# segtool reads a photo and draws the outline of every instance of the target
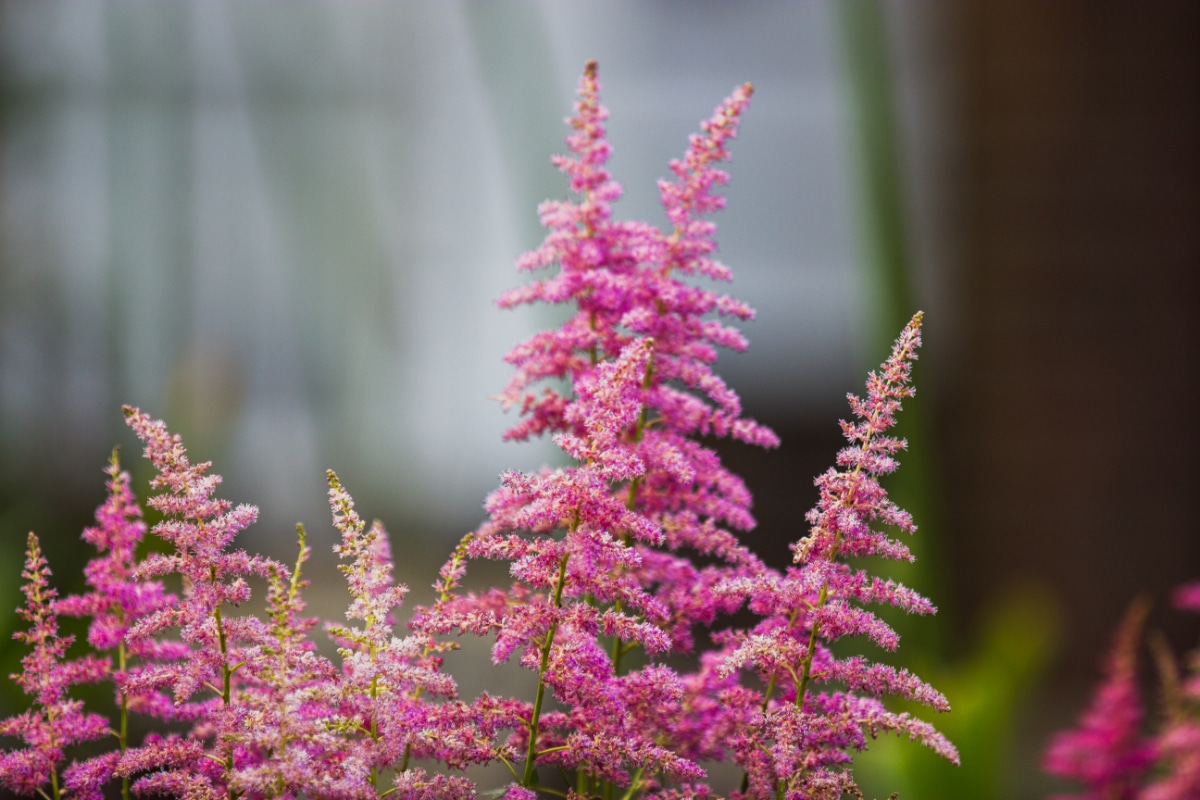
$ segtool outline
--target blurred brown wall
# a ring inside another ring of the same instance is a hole
[[[940,424],[946,455],[947,543],[957,566],[958,608],[967,620],[992,590],[1017,578],[1048,583],[1066,606],[1058,681],[1090,680],[1113,625],[1137,592],[1153,592],[1161,620],[1167,590],[1184,579],[1200,579],[1200,527],[1193,506],[1200,493],[1197,430],[1200,417],[1200,339],[1197,328],[1197,272],[1200,267],[1198,137],[1200,4],[1192,2],[1021,2],[986,0],[959,6],[966,142],[959,187],[966,225],[961,277],[962,374],[948,382]]]

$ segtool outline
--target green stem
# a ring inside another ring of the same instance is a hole
[[[814,624],[811,629],[808,645],[802,666],[800,681],[796,693],[795,704],[797,708],[803,708],[803,702],[810,679],[812,661],[814,657],[816,644],[820,629],[820,624]],[[822,588],[816,607],[817,609],[821,608],[826,604],[828,596],[828,582]]]
[[[232,672],[228,663],[228,647],[223,625],[221,610],[218,606],[213,613],[218,639],[222,662],[222,682],[221,695],[224,706],[228,708],[231,704],[232,696]],[[229,747],[224,759],[225,775],[227,779],[232,773],[234,768],[233,748]],[[231,788],[228,793],[229,800],[234,800],[235,794]],[[216,584],[216,571],[214,566],[212,573],[213,584]]]
[[[529,740],[527,749],[525,767],[521,785],[528,788],[533,786],[536,776],[535,760],[537,755],[537,739],[541,713],[544,700],[546,686],[545,677],[548,670],[550,655],[558,624],[555,620],[547,632],[540,659],[538,682],[533,710],[529,725]],[[560,561],[558,576],[553,599],[553,606],[556,610],[562,607],[562,595],[565,584],[566,569],[570,553],[564,553]]]
[[[640,787],[645,770],[645,767],[639,767],[632,778],[630,785],[626,793],[622,796],[621,800],[632,800],[635,793]],[[610,788],[613,785],[609,783]]]
[[[621,637],[616,637],[613,642],[611,656],[614,674],[620,675],[620,663],[624,653],[628,652]],[[633,444],[641,442],[648,423],[648,407],[643,403],[639,413],[633,437]],[[633,511],[642,480],[642,476],[637,476],[630,482],[626,504],[627,509]],[[644,389],[649,389],[652,384],[654,369],[652,351],[647,361],[642,384]],[[615,605],[615,609],[619,612],[622,606],[619,601]]]
[[[128,698],[126,693],[122,690],[120,701],[120,712],[118,736],[120,753],[124,755],[127,749],[128,739]],[[125,644],[123,640],[118,643],[118,674],[124,676],[127,669],[127,654]],[[130,800],[130,780],[129,776],[122,776],[121,791],[122,800]],[[123,612],[118,612],[119,625],[124,628],[124,617]]]

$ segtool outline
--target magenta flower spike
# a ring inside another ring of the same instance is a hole
[[[56,592],[49,584],[50,571],[35,534],[30,532],[27,541],[23,593],[27,602],[17,612],[29,625],[28,629],[14,633],[13,637],[32,648],[22,659],[22,672],[10,676],[32,700],[32,707],[24,713],[0,722],[0,735],[20,738],[27,746],[0,754],[0,785],[20,795],[49,797],[58,800],[62,792],[59,769],[65,758],[64,749],[72,745],[105,737],[110,733],[107,720],[99,715],[84,712],[82,701],[69,698],[67,690],[77,684],[103,681],[109,678],[109,661],[96,656],[86,656],[72,660],[65,657],[74,637],[59,635],[55,605]]]
[[[890,501],[877,478],[897,469],[895,455],[906,443],[888,435],[902,400],[913,395],[909,374],[920,342],[921,313],[917,314],[897,339],[889,359],[867,381],[867,398],[848,397],[856,422],[840,423],[849,445],[837,455],[837,466],[818,478],[820,502],[807,516],[811,532],[793,546],[795,565],[782,576],[768,574],[729,582],[722,590],[748,595],[751,608],[765,618],[752,632],[726,637],[727,654],[717,676],[727,676],[744,666],[754,666],[765,683],[753,725],[734,734],[730,745],[747,774],[745,797],[770,797],[781,791],[788,796],[836,798],[855,789],[850,765],[854,752],[865,749],[868,738],[889,730],[923,743],[955,764],[959,760],[955,748],[928,723],[886,709],[878,698],[891,694],[926,704],[939,711],[950,710],[945,697],[911,673],[855,656],[836,658],[825,645],[848,635],[862,635],[886,650],[896,649],[898,636],[864,606],[880,602],[924,615],[935,611],[929,601],[901,585],[850,568],[844,557],[872,555],[911,560],[908,548],[876,527],[882,524],[910,533],[916,529],[909,516]],[[746,716],[745,695],[740,696],[742,705],[729,707],[729,713]],[[813,686],[829,684],[845,688],[815,691]]]
[[[645,468],[640,475],[613,489],[631,509],[639,510],[663,530],[663,541],[651,545],[630,541],[641,559],[639,574],[643,587],[653,587],[668,610],[673,649],[690,650],[694,628],[733,608],[711,588],[731,574],[753,574],[763,568],[732,532],[752,529],[751,496],[741,479],[724,469],[715,453],[695,440],[702,435],[731,436],[753,444],[772,447],[779,443],[773,432],[743,416],[739,397],[711,370],[721,347],[743,351],[747,343],[737,330],[718,321],[721,315],[750,320],[754,313],[744,304],[685,280],[698,275],[728,281],[731,272],[713,259],[715,226],[704,217],[724,206],[724,198],[713,191],[729,179],[716,165],[729,157],[728,147],[753,91],[748,84],[736,89],[692,139],[684,158],[671,164],[674,181],[660,181],[660,194],[673,229],[666,233],[644,223],[613,221],[611,208],[621,191],[604,167],[610,153],[603,125],[609,113],[600,103],[596,63],[591,62],[581,78],[569,146],[572,156],[554,159],[580,200],[546,202],[541,208],[543,224],[550,230],[541,247],[519,259],[521,270],[558,266],[557,274],[503,295],[502,308],[539,301],[574,304],[576,313],[558,329],[539,333],[506,356],[518,371],[500,398],[505,408],[518,408],[523,418],[506,436],[517,440],[547,432],[583,434],[570,407],[598,364],[612,360],[634,336],[654,342],[643,376],[642,412],[621,434]],[[539,395],[534,388],[546,379],[565,380],[571,389],[544,388]],[[698,569],[691,553],[716,559],[717,565]]]
[[[280,565],[268,577],[267,616],[270,621],[269,638],[244,650],[245,661],[240,673],[242,684],[238,705],[237,747],[241,753],[227,782],[232,793],[254,797],[294,797],[306,793],[314,797],[344,797],[353,777],[366,772],[344,754],[341,740],[328,723],[338,710],[337,674],[334,665],[318,653],[307,635],[318,620],[303,616],[305,604],[300,593],[307,584],[300,573],[310,554],[303,527],[298,525],[300,551],[290,573]]]
[[[572,303],[576,312],[559,329],[539,333],[506,356],[518,371],[500,398],[505,408],[517,408],[523,419],[505,435],[512,440],[548,433],[579,465],[530,475],[508,473],[486,505],[490,518],[464,549],[469,558],[507,559],[518,582],[511,590],[442,603],[418,617],[418,626],[437,634],[455,630],[497,635],[493,659],[502,662],[515,653],[539,674],[538,691],[526,717],[525,770],[518,784],[533,786],[536,765],[558,765],[607,784],[626,785],[666,766],[675,779],[698,775],[690,758],[666,757],[657,742],[690,748],[675,735],[685,714],[683,684],[674,673],[653,667],[630,672],[622,660],[636,646],[652,659],[667,650],[691,650],[694,629],[736,609],[739,601],[714,590],[730,577],[758,575],[764,568],[731,531],[752,528],[749,490],[695,439],[703,435],[732,436],[758,445],[777,445],[775,434],[742,416],[739,398],[711,371],[719,348],[745,349],[745,338],[715,317],[751,318],[747,306],[686,281],[698,276],[727,280],[730,271],[713,260],[715,226],[704,218],[725,202],[713,191],[728,180],[716,165],[724,160],[752,90],[745,84],[718,107],[659,189],[673,229],[666,234],[644,223],[614,221],[611,205],[622,193],[605,168],[609,154],[595,62],[591,62],[580,81],[568,155],[553,159],[579,199],[544,203],[539,211],[549,232],[541,247],[518,260],[520,270],[556,267],[558,273],[503,295],[502,308],[533,302]],[[572,714],[542,714],[547,689],[568,708],[619,692],[632,703]],[[624,758],[605,757],[606,741],[622,745]],[[575,654],[569,671],[558,666],[563,648]],[[635,757],[631,743],[655,742]],[[701,568],[692,559],[697,554],[713,562]],[[610,720],[627,720],[615,731]]]
[[[258,509],[247,505],[235,507],[213,495],[222,478],[209,472],[211,463],[191,464],[179,436],[170,434],[165,425],[134,408],[124,407],[127,422],[145,446],[145,455],[158,471],[150,486],[161,491],[147,502],[164,516],[152,531],[175,548],[173,553],[149,555],[134,572],[135,579],[144,580],[173,574],[181,577],[184,592],[180,600],[146,616],[127,633],[129,643],[156,642],[168,631],[175,631],[188,648],[186,658],[156,663],[126,681],[125,691],[131,695],[168,691],[171,704],[158,706],[170,717],[191,723],[187,742],[171,737],[149,741],[122,758],[117,774],[159,770],[133,784],[135,791],[161,790],[177,780],[215,797],[226,795],[228,777],[251,756],[236,746],[246,716],[239,710],[236,672],[245,661],[244,648],[271,642],[269,627],[254,616],[229,616],[226,610],[245,604],[251,596],[247,577],[269,578],[285,567],[270,559],[228,549],[236,535],[256,519]]]
[[[98,554],[84,569],[90,591],[84,594],[64,597],[55,604],[59,614],[91,618],[87,641],[96,652],[116,651],[116,661],[109,678],[114,681],[119,718],[116,727],[118,750],[70,767],[65,774],[65,785],[77,797],[101,797],[99,787],[112,777],[118,759],[128,747],[128,718],[131,712],[170,719],[171,713],[163,709],[162,696],[152,692],[133,694],[124,690],[127,682],[157,661],[179,660],[186,657],[188,649],[182,642],[127,641],[128,632],[140,620],[173,604],[177,599],[166,591],[160,581],[135,579],[138,562],[136,551],[146,532],[141,508],[131,490],[129,474],[121,470],[116,449],[105,472],[109,475],[107,500],[96,510],[95,525],[84,530],[82,538],[97,548]],[[121,795],[128,797],[128,782],[126,778]]]
[[[1153,763],[1153,751],[1140,732],[1143,715],[1137,676],[1137,651],[1149,605],[1143,600],[1130,608],[1118,630],[1105,666],[1105,677],[1090,707],[1082,716],[1076,729],[1059,733],[1051,741],[1045,753],[1043,766],[1048,773],[1082,782],[1086,790],[1082,795],[1065,795],[1060,797],[1084,800],[1134,800],[1139,782]]]

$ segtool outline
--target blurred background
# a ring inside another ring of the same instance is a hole
[[[541,240],[536,203],[567,192],[552,166],[584,62],[598,59],[614,154],[609,166],[626,191],[616,216],[664,223],[654,183],[715,105],[743,80],[757,88],[729,166],[728,208],[717,217],[721,259],[735,270],[731,293],[757,308],[748,354],[724,356],[718,367],[755,417],[779,431],[784,447],[769,453],[721,444],[723,458],[754,490],[759,527],[750,540],[764,559],[783,566],[816,494],[811,478],[833,462],[846,391],[856,391],[913,310],[927,311],[926,342],[904,425],[913,447],[893,487],[920,524],[917,567],[902,574],[941,607],[938,619],[905,624],[900,657],[947,693],[956,712],[936,721],[964,750],[957,771],[908,746],[879,745],[862,760],[871,796],[1036,798],[1063,786],[1039,774],[1038,756],[1051,730],[1070,724],[1086,700],[1117,619],[1139,592],[1155,599],[1151,621],[1181,649],[1197,644],[1197,624],[1166,609],[1169,588],[1200,575],[1200,539],[1194,515],[1200,352],[1197,318],[1200,4],[1057,2],[657,2],[155,2],[0,2],[0,608],[17,607],[24,533],[40,533],[61,591],[79,590],[87,551],[77,537],[104,496],[102,468],[117,443],[143,497],[148,474],[119,406],[137,404],[183,434],[194,460],[214,460],[226,498],[262,509],[243,546],[291,559],[297,521],[309,528],[316,610],[333,616],[344,603],[325,501],[324,469],[336,469],[364,515],[386,521],[413,604],[428,600],[433,573],[460,536],[482,520],[481,502],[504,468],[533,469],[556,457],[552,447],[500,443],[507,420],[490,398],[510,376],[502,353],[557,317],[548,309],[496,310],[493,299],[522,280],[512,263]],[[24,699],[9,685],[0,696],[5,716]],[[2,658],[12,672],[22,651],[10,645]],[[15,618],[0,617],[0,638],[7,642]]]

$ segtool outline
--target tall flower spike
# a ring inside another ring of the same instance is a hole
[[[268,579],[283,566],[270,559],[228,549],[235,536],[257,518],[257,509],[247,505],[235,507],[213,495],[222,478],[209,472],[211,463],[192,464],[179,436],[170,434],[165,424],[128,405],[124,410],[129,425],[145,445],[145,454],[158,471],[150,486],[161,491],[147,502],[164,516],[152,531],[175,548],[171,553],[150,555],[133,574],[139,580],[179,574],[184,588],[181,601],[146,616],[127,634],[129,642],[156,641],[169,630],[177,630],[180,639],[190,647],[186,659],[158,664],[129,679],[125,688],[134,694],[169,690],[172,716],[193,723],[186,746],[172,738],[146,744],[123,757],[120,773],[162,768],[158,773],[139,779],[134,788],[166,787],[174,782],[205,787],[213,796],[226,792],[225,785],[235,766],[235,743],[238,737],[237,673],[245,648],[271,642],[269,627],[254,616],[227,616],[227,608],[240,606],[250,599],[249,576]],[[210,742],[208,752],[199,744]]]
[[[49,584],[50,572],[35,534],[28,533],[25,567],[22,576],[26,582],[22,590],[27,602],[17,613],[29,624],[28,630],[15,632],[13,638],[31,646],[31,651],[22,660],[22,672],[10,677],[33,699],[32,707],[24,713],[0,722],[0,735],[20,737],[27,747],[4,753],[0,758],[0,784],[19,795],[38,795],[58,800],[61,791],[59,768],[64,759],[64,749],[73,744],[102,738],[110,733],[107,721],[99,715],[84,712],[82,701],[69,699],[66,691],[73,685],[104,680],[108,677],[108,661],[90,655],[73,661],[65,657],[73,637],[59,635],[55,604],[56,592]]]
[[[1140,731],[1143,713],[1138,687],[1137,652],[1149,606],[1144,599],[1133,604],[1119,627],[1105,667],[1105,678],[1090,707],[1081,718],[1077,729],[1059,733],[1052,739],[1044,757],[1044,768],[1049,773],[1081,782],[1087,788],[1083,795],[1062,795],[1059,800],[1102,800],[1106,798],[1133,798],[1140,779],[1152,765],[1154,755],[1149,743],[1143,740]]]
[[[718,614],[732,612],[732,606],[711,589],[731,576],[756,574],[764,568],[730,530],[749,531],[754,525],[750,493],[741,479],[724,468],[715,452],[696,441],[698,436],[728,436],[757,446],[774,447],[780,442],[773,432],[743,415],[740,399],[712,369],[721,347],[743,352],[748,343],[738,330],[720,321],[724,316],[747,321],[755,315],[748,305],[679,277],[703,276],[728,282],[732,272],[714,260],[716,226],[706,217],[726,203],[713,189],[728,183],[728,175],[717,166],[729,158],[728,144],[735,136],[754,89],[745,83],[724,100],[691,138],[683,159],[670,164],[675,181],[659,181],[660,196],[673,229],[660,235],[657,261],[642,265],[635,303],[619,322],[633,333],[651,338],[656,344],[645,376],[646,410],[632,435],[635,451],[647,466],[645,476],[629,486],[628,501],[662,527],[667,537],[662,548],[637,547],[643,560],[641,578],[644,586],[656,586],[659,599],[671,609],[671,630],[677,651],[691,650],[694,627],[711,625]],[[696,553],[715,562],[699,569],[691,559]]]
[[[119,716],[115,730],[119,749],[71,767],[65,775],[66,786],[78,797],[101,797],[100,787],[111,777],[118,759],[128,747],[128,722],[130,713],[142,713],[161,718],[171,713],[160,708],[162,697],[153,691],[133,695],[125,690],[126,683],[156,662],[186,659],[188,648],[183,642],[127,641],[127,634],[140,620],[177,602],[177,598],[166,592],[160,581],[134,579],[138,563],[136,551],[146,532],[141,509],[130,488],[130,475],[119,467],[118,452],[115,448],[106,471],[109,477],[107,499],[95,512],[95,525],[84,530],[82,538],[99,551],[84,570],[90,592],[61,599],[56,606],[59,613],[69,616],[91,618],[87,640],[96,652],[115,652],[116,662],[111,678],[116,685],[116,702]],[[121,795],[128,797],[127,780]]]
[[[613,221],[611,204],[621,192],[605,168],[609,154],[595,63],[589,63],[581,79],[567,155],[553,161],[568,176],[577,200],[545,203],[539,210],[548,233],[542,245],[518,261],[520,269],[559,268],[556,274],[503,295],[501,307],[537,302],[571,303],[575,313],[558,329],[539,333],[506,356],[518,371],[500,398],[506,408],[518,408],[522,418],[506,435],[519,440],[546,433],[581,463],[573,468],[530,475],[508,474],[486,505],[490,518],[466,548],[468,557],[509,560],[518,583],[510,592],[441,603],[419,623],[439,632],[456,629],[498,634],[492,657],[501,662],[516,652],[539,674],[538,690],[528,721],[525,785],[530,786],[537,763],[577,768],[603,783],[630,779],[600,764],[599,750],[569,761],[600,741],[680,743],[671,732],[681,713],[682,683],[664,673],[629,672],[625,656],[637,646],[653,657],[664,649],[690,650],[694,629],[737,607],[737,601],[713,591],[723,579],[758,574],[764,567],[729,531],[752,528],[749,491],[696,437],[704,435],[730,436],[765,446],[778,443],[772,432],[743,417],[739,398],[711,371],[719,348],[744,349],[746,340],[716,317],[751,318],[747,306],[687,282],[698,275],[727,280],[729,271],[712,260],[714,225],[702,218],[724,203],[714,190],[728,179],[718,168],[752,92],[746,84],[720,105],[672,170],[677,180],[660,185],[672,228],[667,234],[645,223]],[[624,680],[658,688],[635,702],[635,727],[597,737],[577,720],[618,718],[617,707],[575,713],[564,729],[561,715],[541,715],[543,692],[552,690],[563,704],[636,691],[615,689]],[[576,651],[571,671],[557,666],[562,650]],[[691,560],[697,553],[712,563],[701,568]],[[609,640],[600,649],[595,640],[598,632]],[[629,756],[628,765],[651,763]],[[679,761],[676,779],[688,769]],[[587,736],[588,746],[569,737]]]
[[[305,606],[301,591],[307,584],[300,573],[310,554],[303,526],[298,526],[299,552],[291,573],[279,566],[268,578],[267,610],[270,623],[270,639],[245,650],[245,662],[240,672],[244,684],[239,704],[241,722],[233,735],[243,755],[230,776],[229,785],[235,794],[256,797],[324,796],[322,790],[334,785],[344,785],[347,761],[341,750],[341,741],[327,722],[337,712],[336,668],[317,652],[306,636],[318,620],[302,616]]]
[[[811,532],[794,546],[795,564],[784,577],[765,575],[728,583],[723,590],[747,594],[751,609],[766,617],[753,632],[729,637],[723,674],[753,664],[765,682],[756,723],[730,743],[746,772],[750,797],[770,797],[780,790],[808,797],[838,797],[855,787],[849,766],[854,752],[865,748],[867,737],[890,730],[921,742],[956,764],[957,750],[933,727],[908,715],[889,712],[877,698],[891,693],[947,712],[949,705],[941,694],[908,671],[870,662],[859,656],[835,657],[825,645],[848,635],[863,635],[886,650],[898,645],[896,633],[863,605],[884,602],[912,613],[933,614],[934,608],[925,598],[898,584],[852,569],[842,558],[870,555],[912,560],[906,547],[875,527],[882,523],[910,533],[916,529],[910,517],[889,500],[877,477],[896,470],[895,455],[906,443],[887,434],[904,399],[913,395],[909,374],[920,342],[921,313],[917,313],[898,338],[888,360],[868,378],[866,400],[849,395],[850,407],[858,422],[842,422],[843,433],[850,444],[837,455],[837,466],[817,479],[821,499],[808,516]],[[813,691],[812,684],[842,685],[844,690]],[[731,709],[731,713],[746,714],[743,707]]]
[[[547,379],[571,379],[591,368],[598,360],[613,358],[629,338],[616,329],[623,315],[633,306],[640,263],[656,260],[661,249],[658,233],[651,225],[613,221],[611,204],[623,193],[605,167],[611,152],[604,126],[609,111],[600,104],[598,71],[595,61],[589,62],[579,83],[576,115],[567,121],[574,133],[566,140],[572,156],[555,156],[552,163],[569,178],[570,190],[579,196],[579,201],[546,201],[538,208],[542,223],[549,231],[541,246],[518,259],[518,270],[534,270],[558,265],[558,274],[505,293],[498,302],[502,309],[535,302],[574,303],[578,311],[558,330],[542,332],[510,351],[505,359],[518,370],[500,397],[505,409],[517,407],[525,418],[506,433],[508,439],[522,440],[547,432],[561,431],[568,426],[563,417],[568,398],[551,387],[536,393],[537,384]]]
[[[672,228],[665,233],[645,223],[613,221],[610,204],[621,192],[604,167],[610,152],[602,127],[608,111],[599,103],[597,69],[593,61],[582,76],[569,145],[572,156],[554,159],[580,200],[544,203],[541,217],[549,232],[541,247],[519,260],[522,270],[558,266],[558,274],[504,294],[501,307],[533,302],[572,303],[577,311],[559,329],[539,333],[506,356],[518,371],[501,397],[506,408],[517,407],[524,418],[507,433],[509,438],[523,439],[549,431],[583,436],[582,417],[569,411],[599,363],[612,360],[635,335],[655,342],[642,379],[644,411],[622,434],[645,469],[640,477],[619,488],[627,505],[643,512],[666,533],[661,546],[637,546],[642,562],[639,572],[643,586],[656,586],[661,601],[671,609],[669,626],[676,650],[690,649],[694,626],[710,624],[717,614],[732,609],[710,589],[733,570],[741,575],[759,571],[762,565],[729,531],[753,528],[749,491],[739,478],[723,468],[715,453],[695,440],[702,435],[729,436],[770,447],[779,443],[772,431],[744,417],[738,396],[711,370],[721,347],[745,350],[746,339],[716,318],[750,319],[754,313],[744,304],[684,280],[696,274],[728,281],[731,272],[713,260],[715,225],[705,217],[725,204],[714,190],[729,180],[717,165],[729,157],[728,145],[753,92],[749,84],[737,88],[691,138],[685,157],[670,164],[675,180],[660,182],[660,191]],[[534,388],[547,378],[569,382],[569,391],[549,386],[538,395]],[[700,570],[687,551],[715,559],[717,565]]]

